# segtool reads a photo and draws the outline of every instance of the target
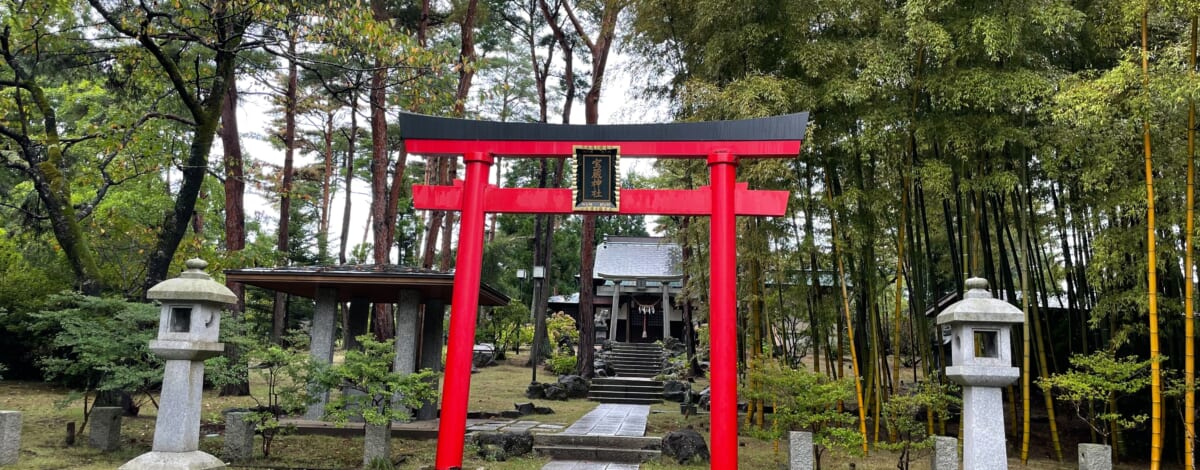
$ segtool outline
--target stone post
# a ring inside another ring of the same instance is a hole
[[[670,281],[666,280],[662,280],[662,295],[663,313],[662,338],[664,342],[671,337],[670,331],[672,310],[669,291]]]
[[[934,436],[934,443],[933,452],[931,458],[931,470],[959,470],[958,440],[954,437],[942,436]]]
[[[1078,445],[1078,454],[1079,470],[1112,470],[1112,450],[1111,446],[1099,444],[1082,443]]]
[[[401,374],[411,374],[417,371],[417,323],[420,304],[420,292],[415,290],[402,290],[399,295],[398,306],[395,317],[395,332],[393,370]],[[401,397],[397,396],[393,401],[393,406],[397,406]]]
[[[338,292],[336,288],[324,287],[318,287],[315,296],[315,306],[310,333],[310,356],[315,363],[330,364],[333,358],[335,336],[337,324],[337,306]],[[309,405],[303,417],[308,420],[322,420],[329,395],[328,391],[317,391],[315,386],[311,392],[316,401]]]
[[[390,462],[391,456],[391,443],[390,439],[391,429],[391,425],[379,425],[365,424],[365,430],[364,443],[363,468],[373,468],[369,465],[377,459],[384,459]]]
[[[19,458],[20,442],[22,427],[22,413],[18,411],[0,411],[0,466],[17,464]]]
[[[248,412],[230,412],[225,415],[225,428],[223,454],[226,459],[233,461],[250,460],[254,455],[254,439],[256,424],[253,420],[253,414]]]
[[[208,264],[199,258],[186,261],[186,270],[179,277],[159,283],[147,291],[146,298],[162,302],[158,339],[150,341],[149,348],[155,355],[165,359],[165,370],[153,442],[152,451],[141,455],[121,466],[120,470],[197,470],[225,468],[224,463],[215,457],[199,450],[199,435],[204,377],[204,360],[222,354],[225,344],[218,342],[221,309],[237,302],[237,297],[225,286],[213,281],[203,270]]]
[[[430,300],[425,303],[421,337],[422,336],[419,368],[438,372],[442,370],[443,327],[445,306],[443,302],[438,300]],[[438,403],[435,397],[431,402],[425,403],[418,412],[417,419],[422,420],[436,419],[438,415]],[[431,386],[437,387],[436,378]]]
[[[936,318],[939,325],[948,324],[951,328],[953,365],[946,368],[946,374],[949,379],[963,386],[963,434],[964,442],[963,469],[1007,469],[1004,417],[1001,389],[1019,379],[1020,370],[1011,366],[1011,325],[1024,323],[1023,311],[1003,301],[992,298],[985,278],[972,278],[967,281],[964,299],[949,306]]]
[[[789,437],[789,470],[813,470],[815,467],[815,458],[813,446],[813,437],[811,432],[799,432],[793,431],[788,433]]]
[[[119,407],[93,407],[89,419],[90,423],[89,440],[90,446],[105,452],[113,451],[119,448],[121,443],[121,429],[123,409]]]

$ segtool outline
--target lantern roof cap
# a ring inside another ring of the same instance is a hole
[[[150,288],[146,294],[147,299],[159,300],[206,301],[227,304],[233,304],[237,302],[237,298],[232,291],[225,286],[212,280],[210,276],[203,271],[209,264],[198,257],[185,261],[186,268],[179,277],[166,280]]]
[[[937,318],[937,324],[960,323],[1012,323],[1017,324],[1024,323],[1025,319],[1022,310],[1002,300],[993,298],[988,289],[988,282],[985,278],[969,278],[966,282],[967,291],[963,299],[947,307]]]

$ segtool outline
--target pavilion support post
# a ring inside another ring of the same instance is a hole
[[[459,243],[455,268],[455,280],[451,306],[450,331],[442,398],[442,409],[437,444],[436,470],[461,468],[466,427],[466,418],[470,388],[470,373],[474,342],[481,272],[484,223],[483,198],[493,157],[486,152],[469,152],[464,155],[466,170],[462,195]]]
[[[444,304],[442,300],[430,300],[425,303],[422,324],[422,336],[419,365],[419,369],[429,369],[436,372],[441,372],[442,368],[441,356],[443,340]],[[438,415],[438,402],[436,397],[430,401],[426,402],[418,412],[417,419],[422,420],[436,419]],[[432,378],[432,387],[437,387],[437,379]]]
[[[711,446],[712,468],[736,469],[738,465],[737,367],[737,329],[735,305],[736,285],[736,245],[734,195],[737,164],[736,156],[726,152],[715,152],[708,156],[712,194],[710,234],[710,273],[711,397]]]
[[[620,303],[620,293],[621,281],[618,279],[614,279],[613,294],[612,304],[610,310],[610,321],[608,327],[607,335],[609,340],[615,342],[617,338],[616,331],[617,333],[618,318]]]
[[[332,287],[317,287],[315,298],[315,306],[310,333],[310,357],[315,363],[330,364],[333,358],[337,322],[338,290]],[[312,420],[320,420],[324,417],[325,406],[328,401],[328,391],[316,393],[316,401],[308,406],[303,419]]]
[[[671,337],[671,313],[672,315],[669,291],[669,281],[663,280],[662,283],[662,293],[663,315],[662,338],[664,342]]]
[[[399,292],[395,321],[395,331],[393,369],[396,373],[411,374],[416,372],[418,368],[417,362],[418,330],[418,318],[421,296],[419,290],[405,289]],[[397,406],[402,397],[398,394],[393,401],[393,406]]]
[[[345,325],[344,342],[346,350],[358,350],[360,347],[357,337],[367,333],[371,304],[370,300],[365,298],[353,298],[350,303],[349,312],[347,316],[347,325]]]

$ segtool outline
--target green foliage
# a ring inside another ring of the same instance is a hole
[[[1132,429],[1148,419],[1147,414],[1130,414],[1122,412],[1118,404],[1119,399],[1136,393],[1150,385],[1150,379],[1147,372],[1152,359],[1142,360],[1130,356],[1118,358],[1110,351],[1104,350],[1087,355],[1074,355],[1069,359],[1072,367],[1069,371],[1038,379],[1038,384],[1044,388],[1053,390],[1059,399],[1072,404],[1079,419],[1083,421],[1102,438],[1102,443],[1107,444],[1114,427],[1119,430]]]
[[[573,345],[578,343],[580,333],[577,327],[574,319],[565,313],[560,311],[547,316],[546,325],[547,334],[552,344],[563,346],[568,346],[564,349],[569,349],[569,345]]]
[[[522,303],[511,301],[508,305],[492,308],[484,315],[480,315],[479,320],[480,325],[477,331],[477,337],[484,341],[493,343],[497,349],[497,358],[502,358],[508,350],[518,348],[522,342],[522,329],[530,315],[528,307]]]
[[[934,435],[929,432],[927,422],[921,416],[931,413],[942,416],[946,415],[950,408],[961,404],[961,400],[952,394],[957,391],[957,387],[948,383],[939,383],[936,378],[922,381],[918,383],[915,393],[893,395],[883,406],[883,419],[891,435],[897,436],[896,442],[876,442],[879,447],[900,452],[898,468],[907,469],[914,453],[932,448]]]
[[[835,380],[825,375],[802,368],[794,368],[782,361],[772,358],[762,358],[748,369],[748,382],[754,383],[756,387],[743,387],[738,394],[748,400],[758,400],[774,406],[771,426],[761,434],[770,439],[785,439],[789,431],[805,431],[813,433],[813,441],[818,450],[816,455],[818,466],[823,452],[831,449],[856,455],[861,452],[862,437],[856,426],[856,415],[839,410],[839,403],[855,400],[853,379],[846,378]]]
[[[547,360],[546,368],[554,374],[559,375],[572,374],[575,372],[577,363],[577,356],[573,354],[555,354]]]
[[[344,362],[331,367],[321,382],[324,387],[331,390],[339,387],[360,392],[356,394],[342,393],[332,400],[326,408],[327,415],[336,422],[344,423],[352,416],[361,415],[367,423],[375,425],[387,425],[394,421],[407,421],[410,417],[407,409],[419,407],[425,402],[435,397],[435,392],[430,383],[435,374],[427,369],[413,374],[402,374],[391,371],[394,354],[393,340],[382,342],[375,340],[371,334],[358,336],[362,349],[347,351]]]
[[[206,360],[206,377],[218,387],[239,382],[248,368],[265,386],[265,393],[250,395],[257,405],[249,410],[252,414],[249,419],[257,423],[256,427],[263,437],[261,448],[265,457],[270,457],[275,438],[293,432],[295,427],[282,424],[280,419],[300,413],[317,400],[318,384],[328,366],[311,360],[306,341],[308,335],[298,331],[292,331],[285,342],[286,347],[266,342],[263,335],[248,334],[248,329],[244,322],[230,318],[222,321],[222,339],[227,345],[236,345],[243,353],[241,363],[230,363],[227,357],[221,356]]]
[[[52,297],[44,310],[33,315],[39,322],[42,329],[58,328],[51,341],[51,350],[39,361],[48,379],[55,381],[80,391],[84,395],[107,392],[121,392],[145,397],[162,382],[163,362],[149,351],[148,343],[158,334],[159,308],[155,305],[129,302],[119,299],[94,297],[73,293],[63,293]]]

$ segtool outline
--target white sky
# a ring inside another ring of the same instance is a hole
[[[628,73],[629,58],[619,53],[614,53],[610,60],[606,88],[601,97],[601,108],[600,124],[667,122],[668,116],[665,104],[648,102],[637,96],[635,90],[642,85],[633,82],[638,78]],[[244,92],[239,96],[238,123],[244,152],[248,157],[282,168],[285,153],[266,140],[270,133],[269,125],[272,119],[268,96],[261,93]],[[369,242],[372,238],[367,223],[370,202],[369,181],[354,180],[348,247],[352,247],[365,240]],[[278,209],[260,194],[247,191],[245,198],[246,216],[266,221],[265,232],[273,233],[278,219]],[[339,247],[344,204],[344,191],[336,191],[331,202],[330,247]],[[653,174],[653,159],[637,158],[626,158],[621,161],[625,174],[631,171],[644,175]],[[573,109],[572,123],[584,123],[582,94]],[[295,168],[314,163],[316,156],[296,154]],[[251,81],[239,81],[239,91],[254,91],[262,88]],[[647,227],[652,233],[656,230],[651,216],[647,216]],[[216,139],[213,155],[221,155],[220,140]],[[370,122],[360,118],[361,125],[368,126]],[[495,172],[490,172],[494,184]]]

